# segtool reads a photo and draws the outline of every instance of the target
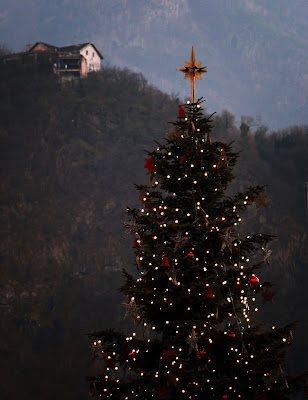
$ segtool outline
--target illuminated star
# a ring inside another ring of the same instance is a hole
[[[192,103],[195,103],[195,86],[196,78],[202,80],[201,74],[207,72],[206,68],[205,67],[201,67],[202,62],[196,62],[195,58],[194,47],[192,47],[190,62],[184,61],[184,63],[185,67],[177,69],[177,70],[185,73],[185,75],[184,79],[186,79],[190,78],[192,93]]]
[[[202,80],[201,74],[207,72],[207,71],[205,67],[201,67],[202,62],[196,62],[195,58],[194,47],[192,47],[190,62],[184,61],[185,66],[186,67],[177,69],[177,70],[185,73],[185,75],[184,79],[186,79],[190,78],[191,80],[195,77],[201,80]]]

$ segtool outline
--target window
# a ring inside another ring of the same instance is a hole
[[[86,50],[86,55],[88,55],[88,50]]]
[[[95,55],[93,51],[92,55],[93,59]]]

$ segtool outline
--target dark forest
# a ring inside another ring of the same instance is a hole
[[[0,86],[1,188],[0,196],[1,214],[1,330],[1,396],[2,400],[27,399],[71,399],[80,400],[88,398],[88,387],[84,378],[96,369],[91,360],[90,342],[86,334],[93,330],[111,327],[125,327],[122,295],[117,290],[122,281],[122,267],[135,274],[135,263],[130,241],[125,238],[121,221],[125,220],[125,208],[139,204],[133,183],[146,184],[147,178],[144,168],[145,150],[153,149],[155,140],[162,140],[177,114],[181,99],[165,94],[149,84],[141,74],[108,66],[84,79],[60,84],[48,71],[3,70]],[[212,139],[230,143],[241,153],[235,172],[236,179],[231,190],[243,190],[251,185],[266,185],[267,207],[249,210],[243,222],[244,229],[274,233],[270,266],[266,271],[266,278],[275,282],[273,303],[265,303],[259,316],[261,323],[281,323],[298,320],[288,361],[289,369],[293,374],[308,368],[304,355],[307,351],[307,281],[308,245],[307,232],[308,126],[289,126],[276,132],[249,116],[242,116],[240,122],[227,110],[213,116]]]

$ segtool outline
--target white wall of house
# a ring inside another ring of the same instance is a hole
[[[80,54],[85,58],[87,67],[87,72],[95,71],[99,71],[101,66],[101,60],[95,48],[90,44],[80,50]]]

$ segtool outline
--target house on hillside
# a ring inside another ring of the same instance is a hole
[[[26,45],[26,52],[11,54],[0,57],[0,64],[12,65],[16,65],[20,66],[25,65],[38,65],[51,67],[53,72],[62,80],[69,80],[75,78],[81,78],[86,77],[89,72],[95,72],[99,71],[103,57],[94,44],[90,42],[62,47],[58,47],[42,42],[38,42],[33,45]]]

